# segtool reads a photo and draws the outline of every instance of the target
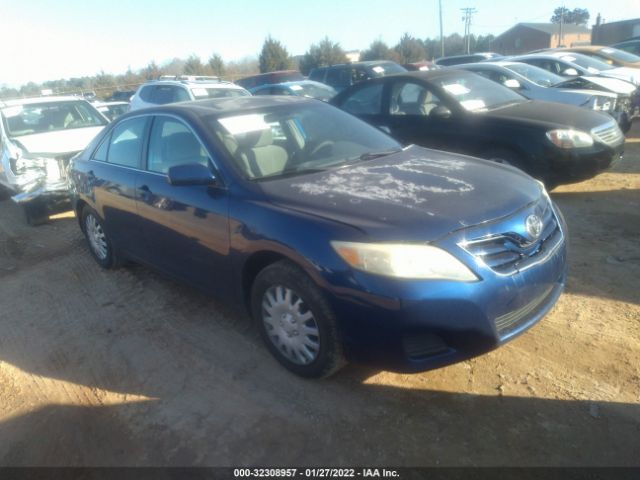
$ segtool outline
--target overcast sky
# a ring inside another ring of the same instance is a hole
[[[122,73],[129,67],[136,70],[153,60],[160,64],[173,58],[195,54],[205,60],[215,51],[227,61],[257,55],[267,34],[281,41],[293,55],[301,54],[326,35],[347,50],[364,49],[374,40],[379,38],[393,46],[405,31],[419,38],[439,36],[438,0],[132,0],[125,1],[85,0],[0,0],[0,84],[15,86],[25,83],[95,74],[99,72]],[[460,7],[475,7],[478,11],[473,20],[472,32],[478,34],[499,34],[519,22],[547,22],[561,1],[534,0],[443,0],[444,34],[463,31]],[[640,0],[585,0],[578,3],[564,2],[567,8],[588,8],[592,24],[598,12],[608,21],[640,17]]]

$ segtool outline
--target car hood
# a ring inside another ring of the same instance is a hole
[[[75,152],[83,150],[89,143],[104,127],[102,126],[93,127],[80,128],[49,132],[28,135],[12,138],[13,142],[23,147],[28,153],[38,153],[59,154],[71,152]]]
[[[618,78],[611,77],[591,76],[583,76],[582,78],[594,84],[607,89],[615,93],[630,94],[635,91],[636,87],[631,83],[627,81],[622,80]]]
[[[377,241],[432,241],[458,229],[487,222],[506,216],[539,199],[542,193],[540,184],[519,170],[487,161],[415,146],[411,146],[398,153],[340,168],[293,177],[265,181],[260,183],[265,195],[276,205],[353,226]]]
[[[542,101],[528,101],[511,105],[486,112],[478,113],[494,119],[505,120],[511,122],[518,122],[522,124],[535,124],[547,128],[560,128],[569,126],[587,131],[610,121],[611,117],[601,113],[571,105]]]

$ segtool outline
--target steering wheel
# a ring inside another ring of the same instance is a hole
[[[333,146],[334,142],[329,140],[324,140],[317,145],[313,147],[310,153],[309,152],[309,157],[312,158],[317,154],[324,148],[331,147]]]

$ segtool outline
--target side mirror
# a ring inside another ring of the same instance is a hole
[[[521,87],[521,85],[519,81],[515,79],[508,79],[503,82],[503,85],[511,89],[520,89]]]
[[[445,119],[451,117],[452,113],[450,109],[445,106],[440,105],[432,109],[429,114],[430,117],[440,118]]]
[[[578,71],[574,68],[566,68],[562,73],[562,75],[567,76],[577,76],[579,75]]]
[[[208,167],[201,164],[184,164],[170,167],[167,174],[167,180],[170,185],[177,186],[211,185],[213,185],[216,181],[215,175],[210,170]]]

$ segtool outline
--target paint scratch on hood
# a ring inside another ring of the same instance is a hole
[[[450,159],[426,159],[415,157],[394,164],[376,165],[372,166],[362,165],[334,171],[318,181],[292,184],[302,193],[313,195],[325,195],[332,197],[336,195],[373,200],[380,200],[404,205],[408,207],[414,207],[427,202],[426,192],[438,194],[460,194],[475,190],[472,184],[449,175],[453,172],[463,170],[465,161]]]

